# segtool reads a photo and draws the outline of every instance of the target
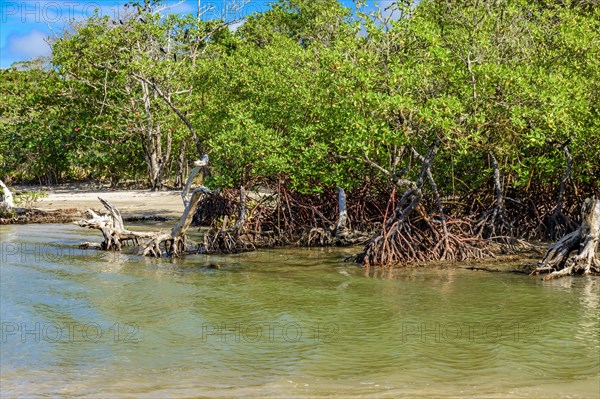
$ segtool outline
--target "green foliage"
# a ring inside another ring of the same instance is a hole
[[[94,15],[53,44],[52,69],[2,70],[0,117],[0,173],[24,180],[100,177],[115,180],[146,174],[153,187],[179,169],[174,160],[184,143],[186,163],[204,152],[210,153],[213,186],[232,187],[259,181],[282,181],[301,192],[318,192],[339,185],[352,189],[385,178],[364,161],[366,157],[388,169],[408,167],[411,177],[416,172],[409,145],[423,152],[434,139],[443,145],[434,169],[442,194],[489,187],[488,151],[493,151],[510,186],[522,191],[531,188],[548,189],[557,186],[566,162],[557,147],[567,143],[574,159],[574,182],[582,186],[598,185],[600,144],[600,86],[600,8],[580,4],[567,5],[530,0],[469,2],[424,0],[398,2],[392,12],[381,13],[359,1],[355,9],[344,8],[338,1],[279,0],[266,12],[250,16],[235,32],[219,21],[200,21],[193,15],[160,15],[153,12],[156,2],[132,3],[132,14],[122,23]]]

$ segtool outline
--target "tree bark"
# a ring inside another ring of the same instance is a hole
[[[600,256],[599,252],[600,238],[600,200],[593,198],[587,198],[583,203],[581,212],[582,222],[578,229],[566,235],[554,244],[550,246],[538,268],[532,274],[550,273],[543,278],[546,280],[569,275],[582,274],[587,275],[600,273]],[[573,251],[577,251],[577,255],[572,255]]]
[[[337,185],[338,195],[338,220],[335,227],[335,235],[339,234],[347,228],[348,218],[346,207],[346,195],[344,189]]]

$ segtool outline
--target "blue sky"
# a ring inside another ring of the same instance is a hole
[[[49,37],[62,32],[70,20],[80,20],[93,15],[95,9],[99,9],[100,15],[108,15],[116,20],[126,12],[123,6],[128,0],[0,0],[0,68],[7,68],[15,61],[24,61],[50,54],[50,48],[46,42]],[[241,9],[232,9],[233,0],[200,0],[201,7],[213,7],[205,14],[205,18],[225,18],[226,20],[237,19],[241,16],[256,12],[266,11],[271,0],[248,0]],[[178,13],[197,13],[198,0],[164,0],[165,5],[169,7],[169,12]],[[345,5],[352,6],[353,0],[342,0]],[[382,6],[390,0],[383,0]]]

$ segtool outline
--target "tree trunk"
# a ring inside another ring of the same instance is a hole
[[[177,188],[183,188],[183,178],[186,173],[186,161],[185,157],[186,145],[186,141],[182,140],[180,147],[180,151],[177,160],[177,171],[176,178],[174,186]]]
[[[187,231],[190,226],[198,204],[204,195],[213,195],[217,192],[202,186],[194,190],[177,225],[172,228],[170,232],[157,234],[146,244],[143,252],[144,256],[161,257],[162,255],[161,244],[164,244],[166,255],[172,257],[178,257],[182,255],[186,249],[187,239]]]
[[[600,200],[593,198],[587,198],[583,203],[581,212],[582,220],[581,226],[576,230],[566,235],[554,244],[550,246],[540,265],[532,274],[551,273],[543,278],[546,280],[569,275],[582,274],[587,275],[600,273],[600,255],[599,251],[600,239]],[[572,255],[573,251],[577,251],[577,255]]]
[[[335,227],[335,232],[334,230],[336,236],[346,229],[347,229],[348,217],[346,207],[346,195],[344,189],[337,185],[338,195],[338,220]]]
[[[347,203],[345,190],[337,185],[338,195],[338,215],[337,222],[326,228],[313,228],[302,236],[299,242],[300,245],[311,246],[344,246],[361,245],[366,243],[370,237],[370,233],[351,229],[347,226],[349,221],[346,205]],[[323,214],[312,208],[323,220],[327,220]]]
[[[142,92],[142,100],[146,119],[145,124],[141,126],[142,134],[142,141],[144,154],[148,169],[151,187],[153,191],[162,189],[163,183],[164,171],[168,164],[170,157],[172,142],[172,134],[167,132],[164,145],[165,147],[163,152],[163,138],[160,123],[154,120],[152,112],[152,95],[151,88],[146,81],[140,81]]]
[[[481,238],[492,240],[503,243],[510,244],[515,242],[513,225],[507,219],[504,203],[503,189],[501,181],[500,169],[496,158],[493,152],[489,151],[492,166],[494,173],[494,190],[496,198],[496,205],[482,214],[475,228],[477,236]]]

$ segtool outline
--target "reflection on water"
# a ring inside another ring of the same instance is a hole
[[[76,250],[77,242],[97,239],[97,233],[66,225],[1,226],[1,319],[2,323],[1,392],[3,397],[28,396],[81,397],[313,397],[317,396],[380,397],[597,397],[599,391],[600,311],[598,279],[590,278],[567,278],[546,283],[536,278],[510,274],[473,272],[457,268],[362,269],[343,262],[351,249],[275,250],[227,257],[197,256],[174,260],[140,258],[130,250],[117,254]],[[207,267],[218,262],[220,270]]]

